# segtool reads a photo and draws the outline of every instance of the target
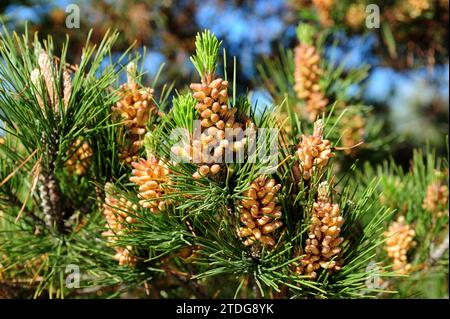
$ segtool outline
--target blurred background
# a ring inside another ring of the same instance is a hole
[[[339,46],[331,46],[325,51],[328,59],[345,60],[346,69],[369,63],[371,75],[362,84],[364,103],[374,106],[376,115],[386,122],[386,127],[397,139],[390,152],[399,162],[408,165],[412,148],[428,143],[437,148],[440,153],[445,153],[449,118],[448,1],[436,0],[367,1],[305,0],[260,0],[256,1],[190,0],[137,1],[129,0],[82,0],[78,1],[58,0],[53,1],[37,0],[0,0],[0,16],[8,28],[22,32],[27,20],[29,30],[52,35],[58,47],[70,36],[70,60],[75,64],[79,61],[88,30],[93,29],[92,40],[97,43],[108,29],[118,29],[121,33],[120,40],[115,47],[117,57],[132,44],[141,49],[146,48],[144,68],[150,79],[155,76],[161,64],[166,63],[160,82],[174,82],[177,89],[181,89],[197,77],[188,57],[193,53],[195,34],[205,28],[211,29],[222,41],[228,57],[237,56],[238,87],[240,91],[250,90],[254,99],[262,103],[270,103],[270,98],[258,81],[257,66],[264,57],[276,55],[280,46],[293,48],[297,43],[295,29],[301,21],[311,21],[329,30],[331,36],[339,40]],[[366,4],[377,4],[380,10],[380,28],[369,29],[364,25]],[[76,4],[80,10],[80,28],[66,28],[66,10],[72,4]]]

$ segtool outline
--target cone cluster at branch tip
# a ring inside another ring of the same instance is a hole
[[[425,197],[423,203],[423,208],[429,212],[434,214],[438,217],[443,217],[446,213],[447,217],[449,213],[447,206],[449,198],[449,190],[447,185],[436,182],[437,183],[432,183],[428,186]]]
[[[320,67],[320,55],[315,47],[305,43],[300,43],[295,49],[295,63],[294,78],[295,82],[294,89],[297,94],[298,98],[305,101],[305,106],[306,114],[309,120],[312,121],[316,120],[318,115],[324,112],[328,103],[328,100],[323,93],[319,83],[320,79],[323,74],[323,71]]]
[[[245,124],[237,122],[235,116],[238,108],[228,108],[228,82],[221,78],[217,78],[213,80],[209,77],[204,77],[201,83],[193,83],[189,86],[193,92],[193,96],[197,101],[196,108],[201,119],[201,133],[200,140],[193,138],[192,145],[188,145],[182,149],[178,149],[174,150],[176,154],[181,155],[196,163],[201,163],[200,167],[192,176],[197,179],[202,177],[218,175],[222,169],[220,163],[224,163],[224,157],[227,152],[242,154],[248,139],[244,136],[239,136],[239,131],[229,130],[227,132],[232,131],[232,136],[226,136],[226,129],[245,129]]]
[[[120,121],[124,128],[124,136],[120,136],[118,141],[120,146],[119,157],[122,161],[129,164],[133,161],[137,161],[139,149],[142,145],[144,136],[147,131],[147,124],[151,114],[158,115],[158,109],[153,100],[154,89],[146,87],[141,87],[134,81],[135,63],[130,63],[127,68],[128,82],[121,85],[119,94],[121,98],[112,109],[114,119]]]
[[[311,216],[311,223],[304,251],[305,256],[300,260],[299,264],[295,269],[298,274],[306,274],[312,279],[317,278],[317,271],[321,268],[331,271],[339,271],[341,268],[341,261],[338,259],[341,252],[341,245],[344,239],[340,237],[341,227],[344,223],[344,219],[341,215],[339,205],[332,203],[328,194],[329,186],[327,182],[323,182],[319,185],[318,194],[318,199],[313,205]]]
[[[300,161],[299,166],[301,173],[302,171],[303,179],[308,180],[311,178],[314,168],[321,170],[327,165],[330,158],[334,156],[332,152],[330,140],[323,140],[323,124],[322,120],[319,120],[314,123],[314,130],[313,135],[307,136],[302,134],[302,139],[298,147],[297,153]]]
[[[273,235],[274,231],[283,225],[281,220],[282,216],[281,207],[278,203],[277,195],[282,185],[276,183],[274,179],[270,179],[261,175],[251,183],[250,188],[243,193],[243,196],[248,197],[239,202],[242,206],[240,213],[240,222],[246,226],[240,228],[238,232],[239,237],[244,238],[243,242],[245,246],[250,246],[258,242],[265,246],[272,247],[276,244],[276,240]]]
[[[136,220],[132,212],[136,211],[138,207],[134,204],[123,197],[118,196],[114,190],[114,185],[108,182],[105,186],[105,201],[103,205],[103,214],[106,220],[106,226],[107,230],[101,234],[107,238],[109,243],[116,251],[114,258],[118,261],[120,266],[127,265],[131,267],[135,265],[138,259],[132,254],[133,250],[132,246],[122,247],[115,246],[115,243],[119,237],[125,235],[127,230],[127,224],[135,224]]]
[[[169,183],[168,179],[169,169],[166,164],[156,158],[156,157],[152,155],[147,159],[140,158],[138,162],[132,162],[132,168],[133,166],[132,175],[130,181],[139,186],[138,198],[140,199],[140,205],[149,209],[153,213],[157,213],[164,209],[168,203],[167,201],[162,198],[166,191],[163,185]]]
[[[412,268],[412,264],[408,263],[407,254],[410,249],[416,245],[416,243],[413,239],[415,235],[415,232],[410,225],[405,222],[405,216],[401,216],[396,220],[391,223],[388,229],[384,234],[386,239],[385,246],[385,250],[390,258],[392,259],[393,265],[393,270],[401,274],[406,274],[410,272]]]
[[[66,167],[71,174],[75,173],[77,175],[85,175],[87,170],[90,166],[93,154],[93,151],[88,142],[84,141],[84,143],[81,139],[77,138],[77,139],[66,153],[70,156],[66,163]]]

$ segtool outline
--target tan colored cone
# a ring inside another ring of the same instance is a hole
[[[441,217],[448,214],[449,190],[447,185],[437,182],[430,184],[427,188],[426,194],[423,203],[422,207],[427,211],[431,213],[436,215],[437,217]]]
[[[319,120],[315,122],[313,135],[307,136],[302,134],[302,139],[298,147],[297,153],[300,161],[299,166],[303,179],[308,180],[310,179],[313,173],[314,168],[321,170],[327,165],[330,158],[334,156],[332,152],[330,141],[323,139],[323,122]]]
[[[139,187],[138,198],[139,196],[141,206],[149,209],[153,213],[158,213],[166,207],[167,201],[162,198],[166,191],[163,185],[169,183],[168,178],[169,170],[166,164],[161,161],[158,161],[155,156],[150,156],[149,159],[139,159],[139,161],[132,163],[133,170],[131,179],[129,180]]]
[[[115,259],[122,265],[134,266],[137,260],[138,259],[132,256],[132,247],[118,247],[115,243],[120,235],[121,236],[126,234],[128,225],[136,223],[136,219],[133,212],[134,212],[139,208],[135,204],[120,196],[115,193],[113,184],[107,183],[105,186],[105,193],[106,191],[105,201],[103,207],[103,214],[106,221],[106,226],[107,230],[101,234],[107,238],[109,243],[116,251]]]
[[[338,204],[333,204],[328,195],[328,182],[323,182],[319,187],[317,201],[314,203],[311,215],[311,223],[304,251],[305,256],[301,260],[296,268],[296,272],[301,275],[305,274],[309,276],[313,279],[317,278],[317,271],[321,268],[335,271],[340,270],[341,264],[341,260],[338,259],[341,252],[341,245],[344,239],[340,237],[341,227],[344,222],[344,220],[340,213],[340,209]]]
[[[247,198],[241,201],[240,221],[242,225],[238,232],[239,237],[243,238],[243,242],[245,246],[250,246],[254,244],[259,243],[270,248],[276,244],[276,238],[274,235],[275,231],[283,225],[281,220],[282,216],[281,208],[278,204],[277,195],[282,185],[276,183],[274,179],[261,176],[253,181],[249,189],[242,194]]]
[[[406,274],[410,272],[412,268],[411,264],[407,261],[407,254],[410,249],[416,245],[413,239],[415,235],[415,232],[410,225],[406,224],[404,216],[400,216],[397,220],[392,222],[387,230],[384,235],[386,239],[385,244],[385,250],[387,254],[392,260],[393,269],[401,274]]]
[[[226,137],[225,130],[238,128],[245,129],[245,124],[237,122],[235,117],[237,109],[228,107],[228,82],[220,78],[216,78],[210,81],[210,77],[205,77],[207,80],[201,83],[193,83],[189,86],[193,92],[193,97],[198,101],[195,107],[198,112],[201,122],[201,136],[200,140],[193,140],[192,145],[188,145],[181,149],[176,149],[176,153],[185,154],[185,156],[196,163],[200,163],[198,170],[193,175],[194,178],[209,177],[219,176],[222,171],[224,161],[224,157],[227,151],[232,152],[241,152],[245,146],[246,138],[242,137],[232,136],[233,141],[230,143]],[[211,155],[207,150],[213,150]]]
[[[143,138],[148,129],[147,126],[150,116],[159,114],[158,108],[153,100],[154,89],[146,87],[139,87],[130,74],[132,67],[128,67],[129,75],[128,82],[123,84],[120,89],[121,100],[116,103],[112,108],[113,118],[123,125],[125,137],[121,136],[119,141],[119,156],[122,161],[129,164],[137,160],[139,150],[142,145]]]
[[[324,71],[320,67],[320,56],[315,47],[301,42],[295,49],[295,65],[294,78],[295,82],[294,89],[299,99],[305,101],[306,117],[311,121],[315,121],[319,115],[326,111],[326,107],[328,104],[328,100],[323,93],[319,84],[320,79]]]
[[[87,142],[83,142],[81,139],[77,139],[73,144],[71,148],[67,152],[70,156],[66,163],[66,166],[69,172],[72,174],[74,173],[78,175],[85,175],[87,170],[90,166],[93,154],[93,150],[92,149]]]

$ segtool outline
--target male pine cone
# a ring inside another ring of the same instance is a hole
[[[67,153],[70,156],[66,163],[66,166],[70,174],[74,173],[77,175],[85,175],[88,168],[89,168],[93,154],[93,151],[89,144],[85,141],[84,142],[78,138],[71,146]]]
[[[416,244],[413,240],[415,233],[411,226],[406,223],[404,216],[400,216],[397,220],[392,222],[388,229],[384,234],[385,238],[386,238],[385,249],[388,255],[393,261],[393,269],[401,274],[406,274],[411,271],[412,265],[408,262],[407,258],[407,254],[410,249],[416,245]]]
[[[449,198],[449,190],[447,185],[439,183],[440,182],[435,182],[430,184],[427,189],[425,197],[423,203],[423,208],[427,211],[433,214],[436,214],[437,217],[443,217],[446,213],[447,217],[449,212],[446,208]]]
[[[167,201],[163,199],[165,192],[164,184],[168,182],[168,175],[170,172],[166,164],[156,158],[155,156],[151,155],[148,160],[140,158],[138,162],[132,162],[132,168],[133,166],[132,175],[130,181],[139,186],[139,191],[138,196],[142,207],[150,209],[151,213],[157,213],[166,207]]]
[[[319,83],[321,77],[324,71],[320,67],[320,56],[315,47],[301,42],[295,49],[295,65],[294,78],[295,82],[294,89],[299,99],[305,101],[306,109],[306,114],[309,120],[312,121],[316,120],[318,115],[324,112],[328,103],[328,100],[323,93]]]
[[[298,147],[297,153],[300,161],[299,166],[302,176],[304,180],[309,180],[313,173],[313,169],[315,168],[320,171],[327,165],[330,158],[334,156],[332,152],[330,140],[323,140],[323,124],[322,120],[319,120],[314,123],[314,130],[313,135],[307,136],[302,134],[302,139]]]
[[[296,268],[297,274],[307,274],[313,279],[317,278],[317,271],[321,268],[335,271],[340,270],[341,266],[339,260],[336,260],[342,250],[340,246],[344,239],[340,237],[341,227],[345,220],[341,215],[339,205],[331,203],[328,193],[328,183],[324,182],[319,185],[318,198],[313,207],[311,219],[311,223],[304,251],[305,255]]]
[[[197,158],[201,165],[198,170],[193,176],[196,179],[210,175],[216,175],[221,172],[221,167],[219,163],[223,163],[224,155],[228,152],[242,152],[247,138],[237,136],[238,132],[232,131],[233,136],[229,137],[234,140],[230,142],[227,138],[225,132],[226,129],[245,129],[244,125],[236,121],[235,115],[237,111],[237,107],[228,108],[228,82],[221,78],[217,78],[211,81],[211,77],[206,77],[201,83],[193,83],[189,86],[193,92],[193,96],[197,101],[196,107],[201,119],[201,133],[200,140],[193,140],[192,151],[187,153],[193,153],[192,157]]]
[[[240,228],[238,233],[239,237],[244,238],[244,246],[250,246],[258,242],[265,246],[272,247],[275,245],[276,241],[273,235],[274,231],[283,225],[281,218],[282,216],[281,207],[278,203],[277,194],[281,188],[281,184],[276,184],[275,180],[260,176],[251,183],[250,188],[242,194],[248,198],[241,200],[240,221],[246,226]]]
[[[114,257],[119,263],[120,266],[128,265],[133,266],[137,263],[137,258],[132,253],[132,246],[122,247],[116,245],[117,238],[126,234],[127,224],[136,224],[136,218],[134,217],[132,212],[137,210],[137,206],[123,197],[117,195],[114,189],[114,185],[108,182],[105,186],[105,193],[106,191],[105,201],[103,205],[103,214],[106,220],[106,226],[107,230],[101,234],[106,237],[111,246],[115,249],[116,253]]]
[[[120,91],[121,100],[116,103],[112,108],[113,116],[116,120],[120,120],[124,128],[124,136],[121,136],[119,141],[120,147],[119,156],[121,160],[128,164],[138,159],[138,154],[139,150],[142,145],[143,138],[147,130],[147,126],[150,115],[156,115],[159,113],[157,107],[153,101],[153,97],[154,89],[146,87],[141,87],[135,82],[134,77],[136,65],[133,63],[128,64],[128,79],[127,83],[121,84]]]

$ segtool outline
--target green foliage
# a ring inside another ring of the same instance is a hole
[[[65,104],[66,44],[56,60],[51,38],[41,43],[36,36],[30,44],[27,34],[22,38],[5,30],[0,42],[0,53],[5,62],[0,67],[0,119],[4,122],[5,141],[0,144],[0,280],[24,282],[33,292],[29,297],[108,297],[148,295],[159,298],[197,297],[292,298],[372,298],[410,291],[409,284],[428,274],[421,266],[425,265],[434,274],[439,274],[448,252],[430,261],[430,253],[441,243],[442,229],[448,226],[448,216],[438,219],[424,209],[423,202],[427,187],[434,181],[448,182],[448,164],[428,151],[425,162],[421,153],[415,153],[412,170],[404,172],[393,163],[374,169],[368,164],[360,172],[355,162],[331,158],[324,168],[314,163],[309,178],[303,175],[298,147],[313,131],[313,124],[298,111],[305,105],[294,93],[294,64],[292,51],[283,51],[278,60],[268,61],[260,69],[262,78],[276,105],[264,108],[252,103],[246,94],[238,95],[236,91],[237,72],[235,63],[230,99],[220,101],[231,111],[239,127],[272,130],[273,135],[256,132],[256,157],[249,153],[250,139],[246,141],[243,162],[221,163],[218,175],[194,176],[201,164],[174,160],[173,148],[184,138],[191,144],[199,114],[196,108],[198,101],[189,93],[178,93],[169,101],[172,85],[163,85],[158,99],[154,98],[158,115],[149,118],[139,162],[130,167],[119,162],[118,149],[125,132],[121,120],[111,118],[111,107],[122,97],[117,89],[125,55],[115,64],[108,60],[111,48],[118,34],[107,35],[97,48],[87,43],[79,66],[73,66],[71,97]],[[320,85],[330,102],[326,113],[320,116],[325,131],[318,141],[329,140],[331,153],[339,151],[347,116],[368,117],[371,109],[359,102],[359,95],[349,95],[350,87],[363,81],[367,77],[368,67],[345,71],[343,65],[323,60]],[[296,268],[306,255],[306,243],[314,222],[313,213],[321,192],[326,192],[329,203],[337,205],[344,222],[339,231],[341,251],[334,257],[341,267],[334,272],[321,265],[314,279]],[[273,179],[281,187],[273,195],[281,209],[283,226],[273,232],[274,245],[253,244],[246,247],[240,235],[245,194],[260,175]],[[411,262],[419,270],[407,278],[399,278],[383,252],[387,225],[400,214],[404,214],[408,223],[414,224],[418,244],[411,253]],[[196,54],[190,59],[206,84],[214,80],[220,43],[209,30],[197,35]],[[73,145],[78,140],[88,143],[92,149],[92,163],[83,176],[70,173],[66,163],[74,155]],[[322,51],[326,35],[314,35],[313,28],[305,25],[299,28],[300,38]],[[67,265],[78,265],[82,274],[80,289],[70,289],[66,284]],[[44,76],[36,78],[36,69],[42,70],[42,47],[51,61],[49,69],[53,81],[50,88]],[[59,227],[47,213],[47,193],[53,196],[51,211],[61,214]],[[133,259],[118,265],[118,248],[126,250]],[[381,125],[365,125],[366,136],[378,135]],[[135,185],[136,175],[151,184]],[[157,210],[148,208],[159,201],[165,202]],[[143,74],[135,73],[132,79],[140,83]],[[322,150],[312,149],[309,156],[317,157]],[[176,129],[182,129],[186,136],[173,136]],[[279,145],[274,154],[270,148],[275,141]],[[145,156],[151,163],[151,167],[143,166]],[[380,279],[393,285],[379,285]],[[117,229],[110,228],[114,217]],[[164,178],[155,173],[164,170]],[[373,142],[374,149],[383,142]]]
[[[370,66],[364,65],[349,69],[345,66],[348,57],[338,60],[328,60],[324,54],[326,46],[335,47],[340,43],[333,39],[328,29],[318,32],[311,24],[303,23],[298,25],[299,38],[303,37],[307,40],[300,43],[307,43],[315,48],[320,56],[320,65],[322,72],[318,83],[324,95],[329,101],[324,114],[318,116],[325,118],[328,126],[333,128],[327,136],[331,140],[336,141],[336,146],[343,146],[346,150],[344,156],[339,155],[344,165],[348,169],[347,161],[348,155],[368,158],[373,157],[375,152],[385,152],[394,139],[393,135],[385,134],[385,125],[382,120],[375,115],[371,106],[364,104],[361,100],[361,93],[364,88],[364,82],[368,77]],[[306,101],[298,97],[294,88],[295,84],[294,73],[296,68],[294,50],[280,47],[277,54],[274,58],[264,57],[257,67],[259,74],[259,82],[269,93],[275,104],[282,105],[281,112],[287,119],[287,134],[295,138],[302,131],[310,133],[313,129],[313,123],[307,118]],[[342,145],[345,134],[349,135],[353,138],[352,145]],[[358,129],[358,122],[362,123]],[[298,124],[301,119],[301,128]],[[355,128],[350,127],[355,124]]]
[[[117,79],[115,69],[118,65],[111,62],[105,68],[101,65],[109,56],[110,49],[117,37],[117,33],[107,34],[98,46],[90,44],[88,36],[83,57],[78,66],[72,66],[65,60],[68,41],[58,53],[53,49],[53,42],[51,38],[41,42],[36,35],[32,38],[26,33],[21,37],[15,33],[10,33],[4,28],[1,36],[0,53],[3,62],[0,66],[0,115],[6,142],[0,146],[1,165],[0,178],[1,182],[0,203],[4,224],[0,233],[1,252],[6,256],[2,264],[23,279],[31,278],[32,285],[36,284],[34,297],[49,296],[64,297],[67,291],[65,283],[65,267],[75,259],[73,248],[84,232],[78,233],[80,228],[95,222],[90,218],[98,209],[96,200],[98,189],[92,182],[101,183],[110,178],[115,159],[111,156],[105,161],[104,156],[114,151],[115,139],[108,123],[111,105],[118,99],[115,91],[110,89]],[[69,171],[67,161],[75,153],[74,144],[78,140],[89,143],[93,153],[92,164],[82,176]],[[67,83],[65,74],[70,75],[70,99],[65,100]],[[32,79],[33,72],[39,76],[37,80]],[[40,264],[33,270],[34,261]],[[27,263],[34,273],[30,274]],[[50,184],[53,190],[47,189]]]
[[[196,53],[191,58],[191,60],[198,72],[202,79],[209,76],[213,75],[217,67],[217,57],[219,49],[221,44],[214,35],[208,29],[202,33],[197,34],[196,39]]]
[[[329,180],[333,175],[331,166],[324,172],[316,172],[311,183],[297,185],[292,179],[292,168],[298,165],[292,149],[282,147],[277,154],[279,164],[272,176],[281,184],[283,190],[278,197],[282,206],[286,228],[278,233],[278,240],[273,250],[258,246],[245,248],[237,233],[240,217],[240,201],[244,198],[242,194],[268,163],[257,158],[255,162],[247,160],[242,163],[225,163],[225,173],[218,179],[202,178],[198,180],[191,177],[196,169],[195,163],[171,162],[171,148],[179,141],[170,137],[173,129],[184,128],[192,135],[194,119],[199,115],[194,109],[195,101],[189,94],[179,95],[174,99],[171,111],[163,117],[160,125],[145,137],[145,146],[148,153],[163,161],[172,172],[163,187],[169,191],[161,198],[172,204],[158,214],[150,214],[144,209],[134,212],[139,222],[129,226],[132,230],[118,239],[117,246],[131,246],[138,252],[139,260],[137,267],[144,277],[134,277],[137,286],[145,279],[174,277],[190,281],[184,296],[200,296],[215,294],[225,297],[271,297],[275,294],[299,298],[370,297],[379,290],[366,287],[365,282],[375,275],[376,270],[367,270],[368,263],[374,258],[377,247],[382,243],[383,224],[392,211],[382,208],[371,217],[366,215],[374,205],[372,195],[377,185],[373,184],[360,192],[362,198],[354,200],[356,190],[346,185],[337,184],[331,200],[341,206],[346,223],[342,233],[346,239],[342,256],[345,261],[341,272],[333,274],[323,271],[316,282],[293,272],[293,264],[303,256],[295,253],[304,245],[305,235],[309,226],[310,211],[315,200],[319,183],[323,179]],[[257,106],[251,105],[245,95],[237,98],[235,104],[241,117],[245,117],[260,128],[279,130],[277,119],[279,108],[256,111]],[[130,276],[108,268],[106,278],[118,277],[118,281],[128,281]],[[226,277],[234,290],[215,288],[211,283]],[[127,185],[123,185],[122,195],[136,203]],[[179,290],[164,289],[165,293],[172,297],[179,295]],[[189,258],[182,253],[185,249],[195,251]],[[282,145],[295,143],[288,139]],[[388,271],[380,276],[393,276]],[[369,220],[365,228],[361,226],[365,220]],[[261,150],[262,145],[258,145],[257,150]],[[270,138],[265,142],[270,145]],[[283,136],[277,133],[276,138]]]
[[[436,290],[448,290],[448,187],[447,191],[447,200],[445,204],[437,204],[435,210],[431,211],[424,203],[427,196],[428,187],[432,185],[440,185],[447,188],[448,182],[448,158],[437,157],[434,151],[427,148],[425,154],[418,149],[414,152],[410,167],[406,171],[392,160],[386,160],[383,164],[373,169],[367,162],[364,168],[357,176],[355,183],[366,184],[375,178],[379,179],[377,189],[373,196],[377,200],[374,209],[381,207],[388,207],[396,212],[386,222],[392,222],[400,216],[404,216],[406,221],[415,231],[414,240],[417,244],[408,253],[408,261],[412,266],[412,273],[407,277],[391,280],[391,285],[400,292],[398,297],[403,298],[417,297],[422,298],[432,298],[436,296]],[[380,248],[376,259],[381,261],[386,265],[390,265],[391,261]],[[422,285],[429,285],[430,289],[424,289]]]
[[[312,25],[308,24],[299,24],[296,30],[297,36],[300,42],[308,45],[312,45],[313,43],[313,35],[316,31]]]

